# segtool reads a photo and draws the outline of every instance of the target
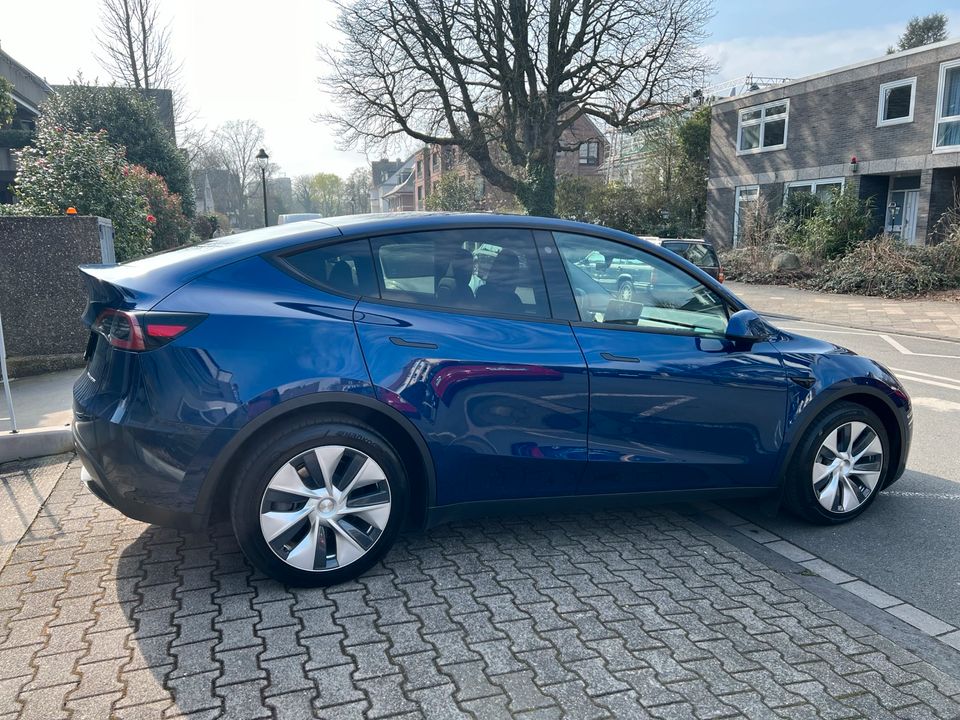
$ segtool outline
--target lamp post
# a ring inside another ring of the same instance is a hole
[[[263,148],[261,148],[256,156],[256,160],[260,168],[262,181],[263,203],[263,209],[264,227],[268,227],[267,200],[267,192],[265,174],[269,158],[269,156]]]

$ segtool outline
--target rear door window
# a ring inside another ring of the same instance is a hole
[[[701,243],[676,243],[664,242],[663,247],[683,257],[695,265],[702,268],[715,268],[720,266],[715,251],[711,246]]]
[[[549,307],[538,257],[531,232],[517,229],[480,229],[466,228],[405,234],[373,238],[372,243],[375,265],[384,299],[426,306],[549,318]]]

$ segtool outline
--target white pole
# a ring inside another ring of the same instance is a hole
[[[2,375],[2,380],[5,392],[7,406],[9,410],[9,417],[12,433],[17,433],[18,431],[15,414],[13,406],[12,394],[10,388],[6,360],[6,356],[2,322],[2,315],[0,315],[0,375]]]

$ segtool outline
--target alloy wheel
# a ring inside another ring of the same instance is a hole
[[[264,539],[273,552],[286,563],[298,569],[317,572],[342,568],[367,554],[383,533],[391,515],[391,493],[388,479],[379,464],[369,456],[357,449],[339,445],[326,445],[299,454],[278,469],[267,485],[260,504],[260,526]]]
[[[869,424],[853,421],[844,423],[830,432],[821,444],[813,463],[812,478],[814,493],[822,507],[832,513],[847,513],[857,509],[872,495],[880,478],[883,465],[883,445],[877,433]]]
[[[634,290],[633,286],[631,282],[625,282],[620,286],[618,295],[620,300],[627,302],[633,301]]]

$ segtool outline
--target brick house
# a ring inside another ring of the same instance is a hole
[[[960,40],[929,45],[715,102],[713,106],[706,228],[707,238],[723,246],[736,242],[741,211],[762,196],[773,210],[791,193],[811,192],[828,199],[831,189],[850,188],[862,199],[872,198],[876,229],[896,234],[910,244],[923,244],[934,235],[938,219],[953,202],[954,184],[960,180]]]
[[[503,210],[516,206],[516,199],[485,181],[474,161],[456,147],[424,145],[401,164],[411,172],[401,185],[396,185],[400,175],[384,173],[387,161],[378,161],[372,164],[371,198],[373,211],[425,210],[427,200],[444,173],[456,173],[472,182],[477,188],[478,205],[484,210]],[[602,178],[602,167],[608,148],[608,142],[593,122],[586,116],[580,116],[563,134],[562,143],[569,148],[558,152],[556,165],[558,177]],[[388,199],[403,193],[403,202],[395,200],[391,203]]]

